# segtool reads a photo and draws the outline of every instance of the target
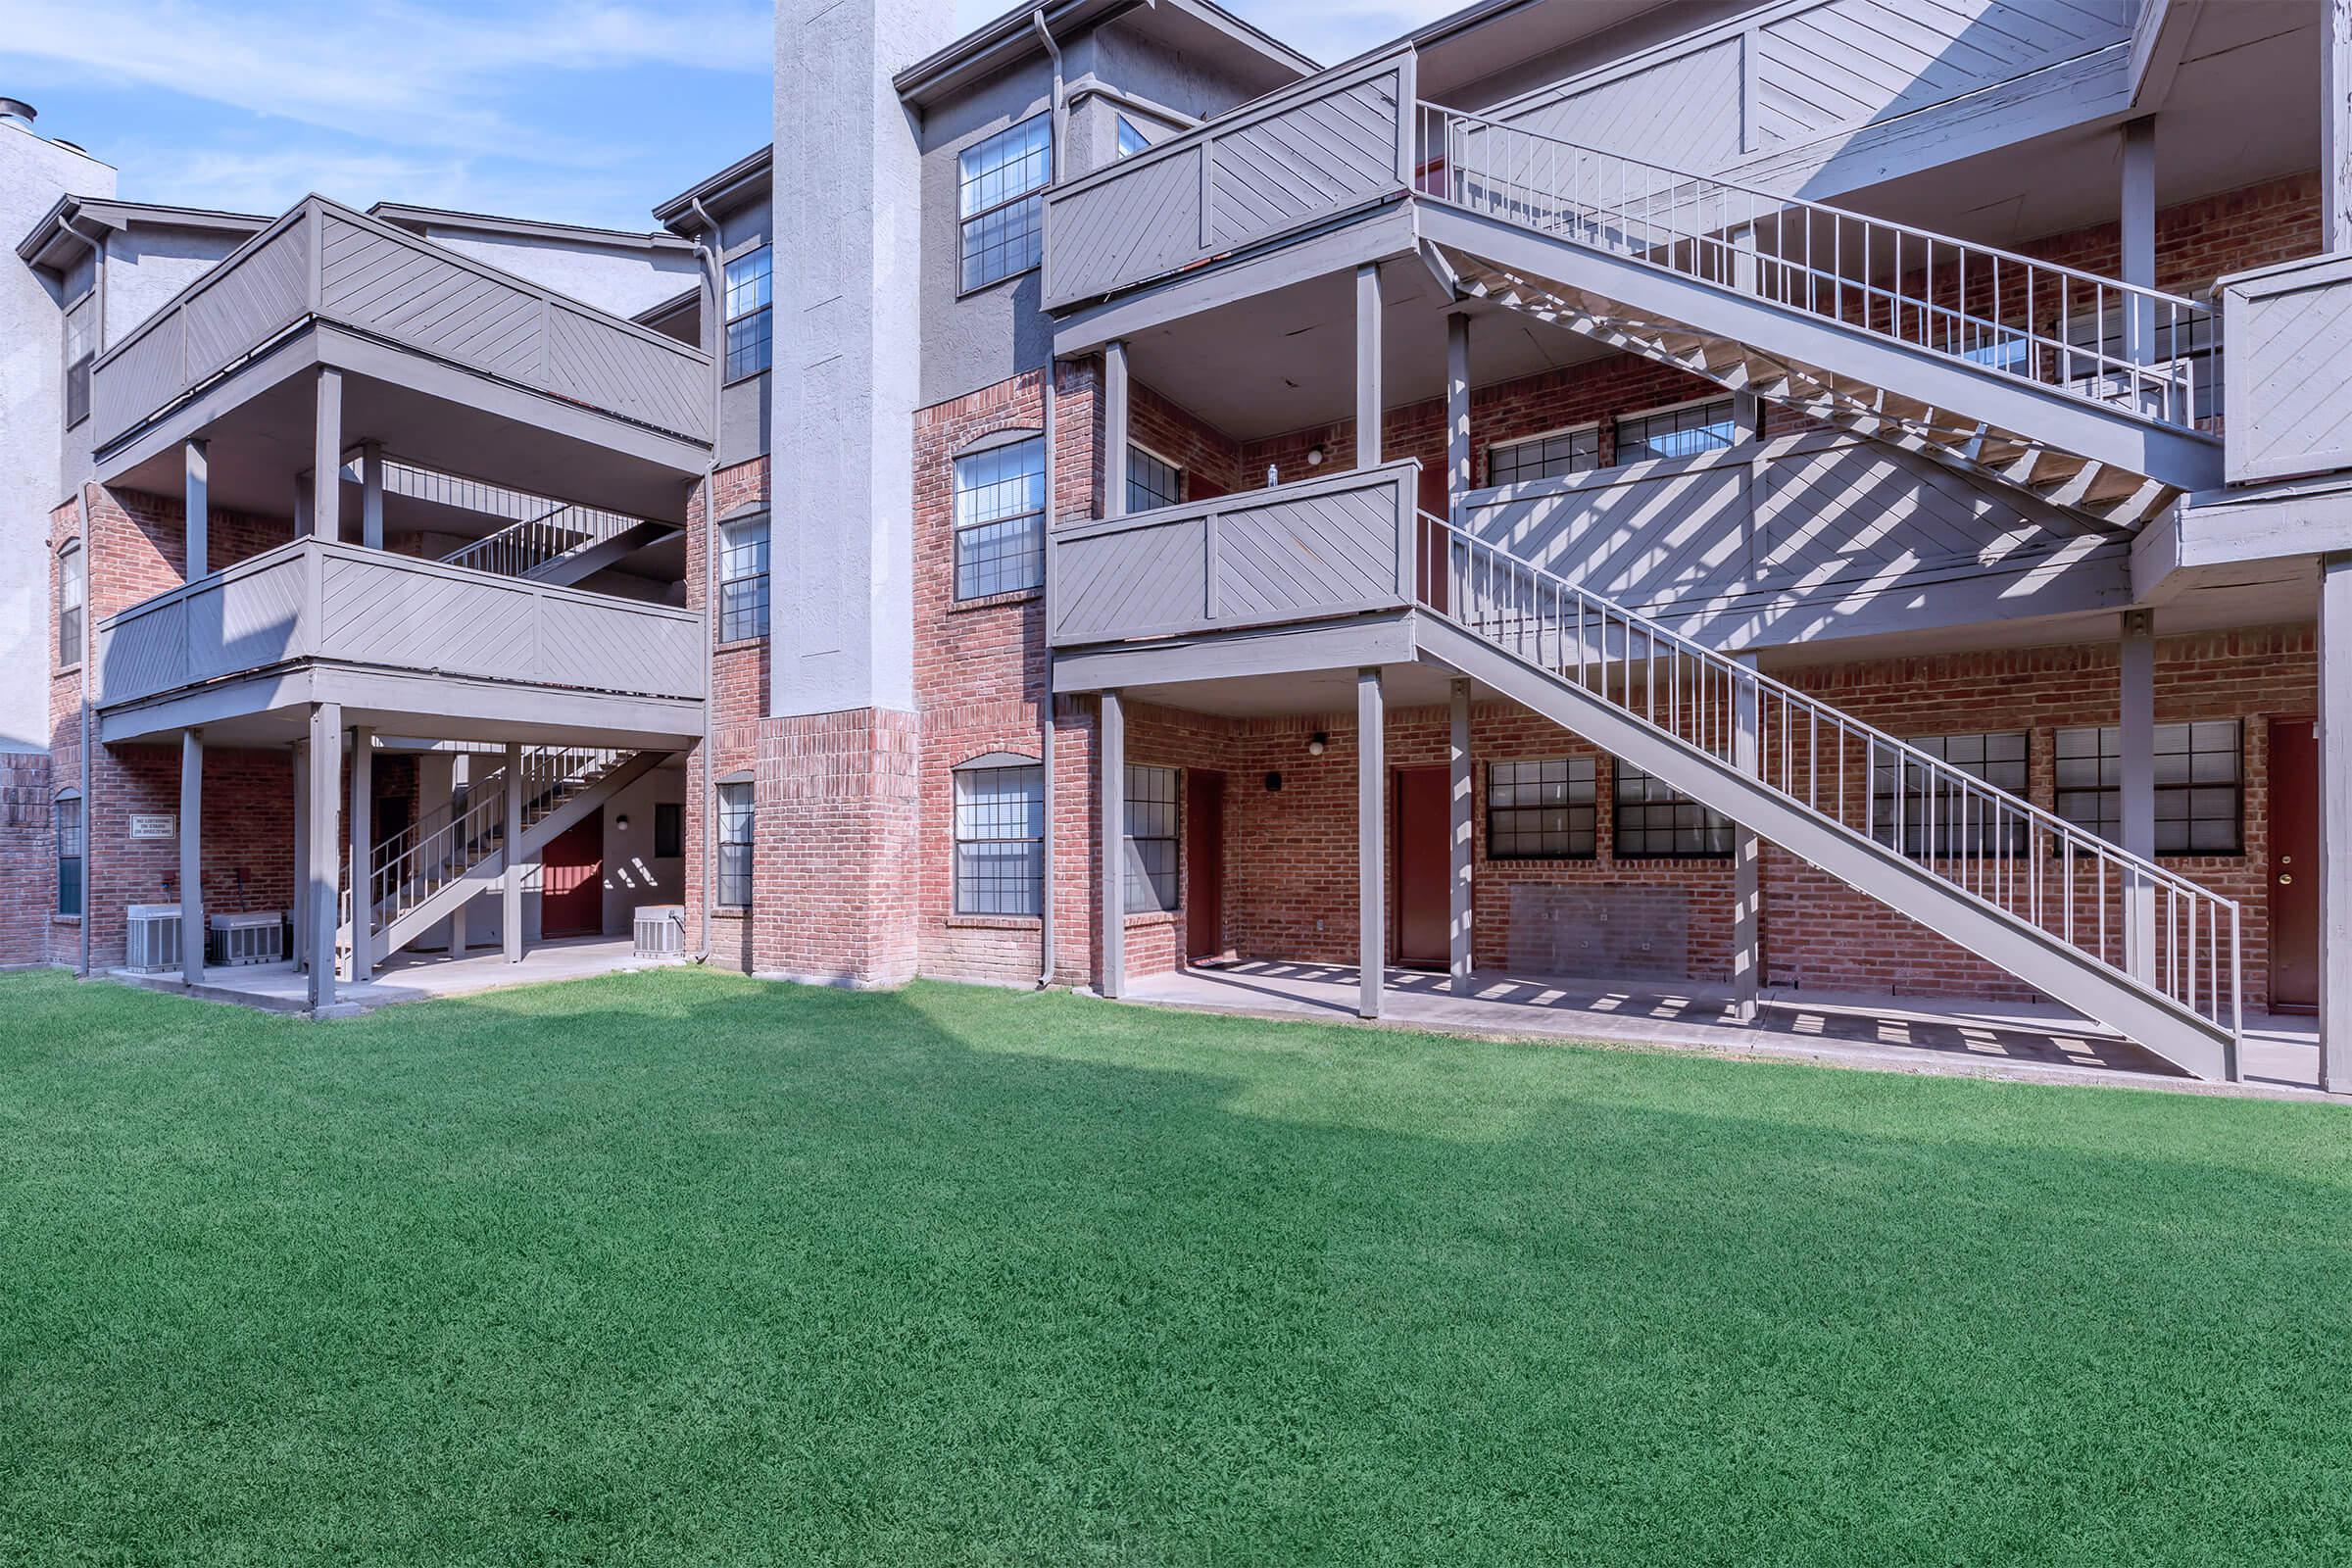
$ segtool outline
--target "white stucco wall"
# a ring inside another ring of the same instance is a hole
[[[612,314],[630,318],[698,284],[698,265],[691,253],[622,250],[549,238],[503,236],[455,227],[427,226],[427,236],[441,246]]]

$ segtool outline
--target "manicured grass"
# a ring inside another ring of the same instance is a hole
[[[417,1005],[322,1027],[44,975],[0,980],[0,1558],[11,1562],[725,1563],[2341,1563],[2352,1550],[2352,1115],[2333,1107],[1943,1080],[1211,1018],[942,986],[861,997],[669,971]]]

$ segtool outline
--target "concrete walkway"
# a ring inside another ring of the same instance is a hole
[[[2108,1030],[2054,1006],[2020,1004],[1970,1004],[1943,1000],[1767,991],[1758,1022],[1743,1026],[1732,1017],[1729,986],[1646,981],[1627,983],[1479,972],[1470,997],[1453,996],[1444,975],[1390,969],[1382,1024],[1455,1033],[1660,1046],[1905,1071],[2115,1084],[2219,1093],[2319,1096],[2316,1019],[2249,1015],[2241,1085],[2203,1084]],[[1358,971],[1349,966],[1252,961],[1138,978],[1128,985],[1129,1002],[1279,1017],[1355,1018]]]
[[[518,963],[508,963],[498,949],[482,949],[454,959],[443,955],[407,952],[395,955],[368,983],[338,983],[333,1016],[353,1016],[392,1004],[475,993],[519,985],[565,980],[651,966],[657,961],[636,959],[631,938],[590,937],[543,942],[532,947]],[[302,1012],[308,1009],[307,976],[290,962],[234,967],[210,966],[203,985],[184,987],[176,973],[145,974],[118,968],[112,977],[151,989],[279,1011]]]

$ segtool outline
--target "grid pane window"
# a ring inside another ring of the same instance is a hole
[[[70,430],[88,416],[91,368],[95,353],[96,325],[95,292],[69,308],[64,317],[65,368],[65,423]]]
[[[1617,420],[1615,462],[1620,466],[1657,459],[1685,458],[1731,446],[1747,437],[1738,422],[1736,400],[1727,398],[1682,408],[1621,417]]]
[[[1039,193],[1053,179],[1051,117],[1037,116],[964,150],[959,156],[959,191],[961,289],[969,291],[1037,267],[1042,260],[1043,199]]]
[[[752,902],[754,838],[753,785],[748,782],[724,783],[717,786],[718,865],[717,902],[726,907],[749,907]]]
[[[1037,764],[961,768],[955,775],[955,907],[958,914],[1033,916],[1041,912],[1043,869],[1043,771]]]
[[[1614,768],[1613,853],[1616,858],[1729,858],[1733,853],[1733,825],[1726,817],[1620,760]]]
[[[1042,583],[1044,567],[1044,446],[1041,438],[1034,438],[955,460],[955,546],[957,599],[969,599],[1037,587]]]
[[[1599,433],[1597,425],[1492,447],[1488,449],[1488,484],[1497,486],[1592,471],[1599,466]]]
[[[57,874],[57,914],[77,916],[82,912],[83,856],[83,801],[77,797],[65,797],[55,801],[53,810],[56,839]]]
[[[1117,157],[1124,158],[1148,149],[1152,143],[1125,115],[1117,116]]]
[[[1129,913],[1171,911],[1178,907],[1179,774],[1177,769],[1129,765],[1126,771],[1126,840],[1124,910]]]
[[[2005,833],[1994,832],[1994,817],[1984,797],[1961,794],[1940,786],[1931,792],[1914,759],[1903,758],[1902,776],[1902,854],[1925,857],[1932,841],[1936,857],[1980,855],[2000,848],[2005,835],[2007,853],[2024,854],[2030,829],[2023,816],[2008,816]],[[1984,783],[2023,799],[2028,791],[2028,735],[2020,731],[1912,738],[1907,744]],[[1882,843],[1893,844],[1896,830],[1897,753],[1884,749],[1873,762],[1873,832]]]
[[[1182,499],[1183,470],[1141,448],[1130,446],[1128,458],[1127,510],[1131,514],[1178,504]]]
[[[1495,761],[1488,765],[1487,802],[1487,857],[1491,859],[1592,859],[1596,854],[1595,763],[1591,758]]]
[[[57,583],[58,663],[62,667],[79,663],[83,655],[84,587],[81,551],[78,544],[70,544],[60,551],[56,559]]]
[[[720,584],[720,638],[722,642],[765,636],[769,629],[769,523],[763,515],[727,524],[721,530]]]
[[[2239,720],[2220,720],[2157,725],[2154,732],[2155,797],[2155,848],[2158,855],[2242,854],[2242,752]],[[2058,730],[2054,750],[2057,815],[2120,844],[2122,766],[2120,727],[2085,728]]]
[[[725,274],[726,376],[730,380],[768,368],[771,362],[771,248],[763,246],[727,264]]]

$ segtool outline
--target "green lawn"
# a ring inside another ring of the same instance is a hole
[[[45,975],[0,978],[0,1561],[50,1563],[2345,1563],[2352,1541],[2352,1115],[2334,1107],[1935,1079],[1185,1015],[938,985],[861,996],[667,971],[416,1005],[323,1027]]]

